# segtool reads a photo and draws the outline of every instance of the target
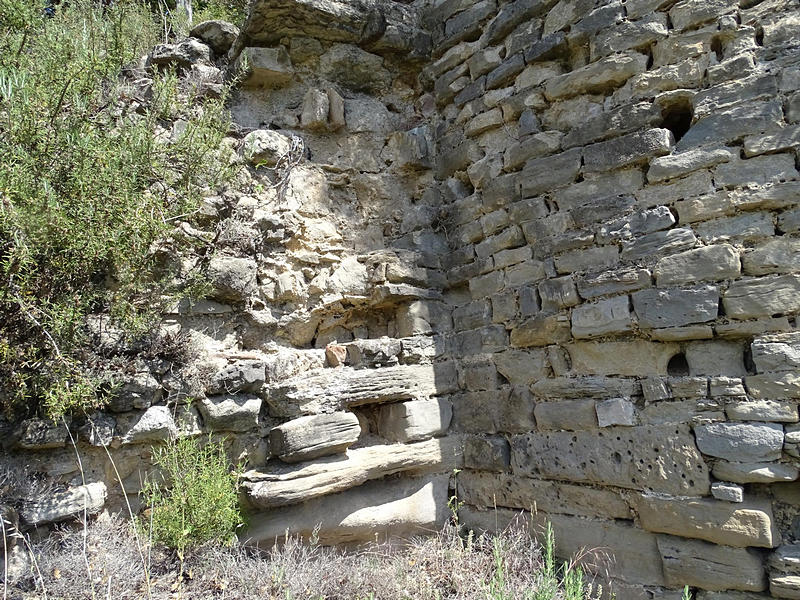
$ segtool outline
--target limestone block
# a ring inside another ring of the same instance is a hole
[[[509,171],[515,169],[524,164],[528,160],[541,157],[558,151],[561,147],[561,141],[563,133],[555,131],[544,131],[546,132],[536,133],[510,146],[505,150],[503,163],[505,170]]]
[[[493,356],[497,370],[511,385],[523,385],[528,386],[538,380],[546,377],[549,373],[549,363],[543,350],[524,350],[508,349]]]
[[[660,259],[656,265],[654,272],[658,286],[680,285],[699,281],[733,279],[739,277],[741,271],[739,254],[735,248],[728,244],[721,244],[711,246],[701,247]]]
[[[465,39],[476,38],[480,33],[483,21],[495,12],[497,8],[496,0],[482,0],[473,3],[464,11],[445,21],[443,47],[447,47],[452,44],[457,43]]]
[[[535,396],[545,398],[591,398],[628,397],[642,393],[636,380],[607,377],[556,377],[554,378],[543,378],[532,385],[531,389]]]
[[[551,524],[557,544],[555,550],[557,557],[567,560],[579,554],[587,548],[606,548],[609,552],[608,564],[598,568],[607,567],[609,573],[618,581],[651,585],[665,585],[660,556],[656,542],[656,536],[623,522],[587,520],[579,517],[540,512],[531,516],[531,534],[540,539],[547,522]],[[515,510],[501,509],[480,511],[470,507],[463,507],[459,512],[459,520],[464,526],[477,531],[500,531],[514,521],[520,513]]]
[[[598,337],[606,335],[621,334],[632,330],[632,323],[628,296],[619,296],[612,298],[578,306],[572,312],[572,335],[577,339]]]
[[[778,133],[749,136],[744,140],[744,147],[745,155],[749,157],[770,152],[782,151],[791,149],[800,146],[800,126],[792,126],[781,129]]]
[[[715,183],[720,187],[730,188],[736,186],[754,186],[796,179],[800,176],[795,166],[793,154],[786,153],[764,156],[758,156],[744,160],[735,159],[730,162],[717,166],[714,170]]]
[[[568,315],[556,314],[557,315],[539,316],[528,319],[511,330],[510,341],[512,347],[517,348],[538,347],[558,343],[562,343],[570,340],[570,324]]]
[[[705,540],[717,544],[740,548],[751,546],[767,548],[776,547],[780,542],[780,535],[774,522],[771,503],[763,499],[750,499],[738,504],[702,498],[673,498],[650,495],[628,497],[637,513],[642,527],[649,531]]]
[[[166,406],[152,406],[140,415],[125,415],[117,419],[117,433],[121,436],[121,444],[148,443],[171,441],[177,437],[178,431],[170,408]]]
[[[753,361],[758,372],[791,371],[800,368],[800,331],[791,333],[773,334],[761,336],[755,339],[751,345]]]
[[[682,200],[714,192],[713,181],[709,170],[699,170],[684,177],[657,184],[651,184],[634,193],[640,205],[644,207],[649,207],[663,205],[669,205]]]
[[[693,232],[687,228],[677,228],[664,231],[656,232],[642,236],[631,241],[623,243],[621,255],[624,260],[635,260],[660,254],[670,254],[680,252],[694,247],[697,241]]]
[[[155,46],[148,56],[147,61],[148,65],[153,65],[161,67],[172,65],[182,68],[186,68],[196,63],[211,63],[210,47],[197,39],[187,38],[175,44],[159,44]]]
[[[786,372],[788,373],[767,374],[750,376],[746,378],[745,384],[749,394],[756,398],[790,399],[800,398],[800,377],[794,372]]]
[[[758,279],[746,279],[734,282],[723,295],[723,305],[727,316],[736,319],[746,319],[800,311],[800,275],[783,275],[781,276],[762,277]]]
[[[746,374],[744,358],[744,347],[739,341],[711,340],[707,341],[694,341],[685,346],[685,357],[689,366],[689,375],[694,376],[700,376],[704,375],[717,376],[723,375],[742,376]],[[705,395],[706,382],[702,383],[703,391],[700,395]]]
[[[576,123],[564,137],[562,146],[566,148],[585,145],[640,129],[658,126],[661,121],[660,110],[651,102],[638,102],[633,104],[626,104],[608,112],[600,112],[596,115],[586,115]],[[613,190],[616,193],[623,193],[627,190],[622,186]],[[637,169],[640,176],[642,172]]]
[[[448,471],[463,466],[462,440],[458,437],[447,437],[405,445],[380,445],[348,450],[344,456],[330,456],[311,462],[294,465],[268,464],[265,469],[250,471],[245,474],[243,486],[247,500],[255,508],[264,509],[300,503],[356,487],[368,481],[403,472]]]
[[[605,270],[600,273],[582,276],[577,279],[577,288],[580,296],[586,299],[590,299],[600,296],[610,295],[634,291],[652,286],[650,272],[646,269],[631,267],[625,267],[614,270]]]
[[[482,276],[473,278],[469,280],[469,288],[473,299],[477,300],[488,297],[502,289],[504,285],[504,273],[501,271],[495,271]]]
[[[525,197],[531,197],[558,187],[574,182],[581,168],[582,150],[577,148],[568,151],[541,158],[532,159],[527,161],[520,175],[521,194]]]
[[[632,426],[636,424],[635,409],[635,405],[629,400],[622,398],[613,398],[596,403],[595,407],[596,411],[598,424],[600,427],[619,426]]]
[[[486,90],[493,90],[513,83],[513,79],[523,70],[526,64],[521,51],[507,58],[502,61],[502,63],[486,75]]]
[[[534,401],[527,389],[515,387],[511,389],[506,388],[495,391],[467,392],[452,398],[453,408],[452,428],[455,430],[481,434],[508,433],[517,433],[533,430],[536,426],[534,415]]]
[[[239,28],[228,22],[221,20],[207,20],[197,24],[190,30],[190,36],[198,38],[212,49],[217,56],[224,56],[229,50],[239,34]]]
[[[214,374],[206,388],[206,392],[211,395],[241,392],[257,392],[265,382],[266,378],[264,361],[255,359],[237,361],[226,366]]]
[[[294,463],[329,455],[342,453],[360,437],[361,430],[358,418],[352,413],[338,412],[336,413],[299,417],[270,430],[269,437],[272,454],[277,456],[286,463]]]
[[[313,88],[309,88],[304,97],[301,112],[300,123],[303,128],[314,130],[320,130],[325,131],[328,127],[328,118],[330,110],[330,102],[327,94],[319,89]]]
[[[699,149],[653,158],[650,162],[650,166],[647,173],[648,182],[654,183],[682,176],[698,170],[714,166],[721,163],[727,162],[734,158],[733,152],[725,147],[715,149]]]
[[[725,82],[705,89],[697,93],[692,99],[695,118],[702,118],[719,111],[727,107],[740,104],[744,100],[748,100],[751,105],[755,99],[774,99],[778,91],[776,78],[772,73],[763,74],[759,73],[748,77],[741,77],[729,82]]]
[[[486,471],[504,471],[508,469],[510,462],[510,449],[508,441],[504,437],[496,436],[470,436],[464,439],[464,466],[468,469],[474,469]]]
[[[581,272],[605,266],[610,267],[619,261],[619,249],[614,245],[608,245],[591,248],[582,248],[562,253],[556,256],[554,260],[556,271],[560,274]]]
[[[27,502],[21,509],[19,514],[22,520],[31,526],[35,527],[68,519],[74,516],[81,516],[85,511],[89,514],[93,514],[99,511],[105,504],[107,492],[104,482],[95,482],[88,484],[74,487],[62,492],[53,492],[47,497],[41,498]]]
[[[748,422],[746,423],[713,423],[695,427],[695,433],[697,441],[697,447],[706,455],[735,461],[754,462],[776,460],[780,458],[783,442],[783,428],[780,424],[761,422]]]
[[[650,70],[632,78],[630,84],[635,97],[642,97],[653,96],[659,92],[690,88],[698,88],[703,84],[706,71],[709,61],[708,57],[689,57],[676,64],[668,64]]]
[[[201,399],[197,407],[201,413],[206,430],[211,431],[247,431],[258,427],[258,419],[262,403],[261,399],[252,395],[239,394],[230,396],[218,396]]]
[[[586,93],[597,93],[604,92],[619,86],[632,76],[646,70],[647,57],[636,52],[629,51],[609,56],[568,73],[549,80],[545,85],[545,95],[550,101]]]
[[[329,545],[373,541],[378,538],[410,536],[437,530],[442,527],[449,514],[447,506],[449,474],[420,478],[370,482],[356,488],[289,507],[257,513],[250,516],[247,530],[239,536],[246,545],[266,547],[287,535],[298,535],[308,539],[314,532],[321,545]]]
[[[776,551],[769,556],[768,563],[770,574],[770,594],[779,598],[796,599],[800,594],[800,577],[798,573],[800,566],[800,545],[794,543],[780,546]]]
[[[411,171],[430,168],[434,165],[431,151],[430,132],[427,126],[420,126],[405,132],[394,133],[389,139],[389,147],[393,149],[394,165],[402,169]]]
[[[667,36],[667,14],[656,12],[635,21],[625,21],[607,29],[602,30],[590,41],[590,55],[593,60],[617,52],[648,46]]]
[[[675,218],[667,206],[661,206],[653,209],[639,210],[628,216],[602,224],[597,233],[597,241],[601,243],[607,243],[670,228],[675,224]]]
[[[452,418],[452,405],[447,399],[432,399],[430,400],[417,400],[391,404],[381,407],[378,418],[378,431],[380,435],[392,441],[403,442],[423,440],[446,432]]]
[[[583,206],[599,198],[612,197],[623,194],[631,194],[644,187],[644,177],[641,169],[625,169],[618,172],[599,174],[595,177],[568,186],[559,190],[550,190],[552,197],[562,210],[569,210]]]
[[[751,102],[716,111],[696,122],[676,145],[676,150],[681,151],[712,143],[717,144],[738,139],[749,135],[777,129],[782,119],[782,108],[778,99],[764,102]]]
[[[797,404],[793,402],[770,400],[747,400],[728,403],[725,408],[726,413],[729,419],[733,420],[750,421],[761,421],[795,423],[799,421]]]
[[[743,253],[743,268],[746,275],[761,275],[765,274],[795,272],[800,270],[800,240],[791,238],[782,237],[768,240],[756,246],[752,251]]]
[[[768,483],[795,481],[800,476],[800,472],[795,466],[779,463],[745,463],[739,462],[717,461],[712,469],[712,473],[717,479],[739,483]]]
[[[107,403],[107,408],[113,412],[124,412],[136,409],[144,409],[157,402],[161,399],[163,392],[161,383],[149,372],[140,372],[130,375],[126,375]]]
[[[357,91],[379,92],[388,88],[391,83],[392,77],[390,73],[383,65],[383,60],[380,56],[368,52],[354,45],[348,44],[335,44],[320,57],[319,73],[322,78]]]
[[[534,413],[537,425],[540,430],[563,430],[570,431],[592,429],[597,428],[597,419],[595,411],[595,400],[565,400],[550,402],[538,403],[534,409]]]
[[[654,289],[641,290],[632,294],[633,306],[641,328],[673,327],[712,320],[717,317],[719,302],[719,288],[715,286],[700,286],[695,288],[683,289],[672,289],[668,290]]]
[[[682,0],[673,7],[669,12],[670,18],[676,30],[681,30],[696,26],[705,22],[715,20],[722,14],[735,10],[738,6],[737,2],[730,0]]]
[[[542,306],[542,310],[556,310],[577,305],[579,301],[574,281],[572,277],[567,276],[548,280],[541,282],[538,286]]]
[[[524,57],[526,63],[530,65],[537,62],[553,60],[564,56],[568,51],[569,47],[566,35],[562,32],[556,32],[547,35],[536,41],[525,50]]]
[[[735,377],[719,376],[721,377],[712,377],[709,382],[709,395],[713,397],[728,396],[738,397],[746,395],[742,379]]]
[[[15,436],[17,439],[16,445],[20,448],[27,450],[44,450],[60,448],[64,448],[68,436],[68,432],[63,423],[43,419],[31,418],[21,422],[15,431]]]
[[[456,383],[455,370],[450,363],[440,363],[436,365],[402,365],[372,369],[353,369],[349,367],[338,369],[315,369],[276,383],[270,387],[267,397],[271,415],[278,417],[291,417],[322,412],[332,412],[356,405],[408,400],[424,398],[453,390]]]
[[[621,494],[615,491],[584,486],[532,479],[504,473],[495,473],[468,471],[463,471],[456,477],[459,499],[470,505],[482,508],[504,507],[525,510],[535,509],[548,513],[562,514],[613,519],[631,519],[631,511]]]
[[[718,481],[711,484],[711,490],[712,496],[717,499],[737,503],[741,503],[744,499],[744,489],[741,485],[725,482]]]
[[[461,330],[475,329],[482,326],[491,320],[491,308],[488,300],[484,299],[479,299],[462,306],[456,307],[453,311],[453,318],[456,329]]]
[[[284,46],[279,45],[271,48],[263,47],[248,47],[243,50],[237,62],[246,66],[244,85],[254,87],[258,86],[271,87],[277,87],[287,84],[292,78],[295,72],[288,53]]]
[[[674,141],[672,134],[668,129],[651,129],[615,138],[611,140],[590,145],[584,148],[585,171],[607,171],[645,162],[654,157],[669,154]]]
[[[625,376],[666,375],[668,362],[678,351],[679,345],[671,343],[655,343],[644,341],[632,341],[630,342],[578,342],[568,345],[567,349],[572,361],[572,367],[575,374],[584,375],[621,375]]]
[[[208,264],[208,277],[214,288],[213,294],[215,298],[226,302],[237,303],[245,301],[249,297],[257,292],[257,265],[253,259],[222,256],[214,256]]]
[[[664,573],[667,585],[678,587],[687,585],[708,590],[727,590],[764,591],[767,586],[767,579],[761,557],[750,549],[725,547],[698,540],[687,540],[672,536],[658,535],[658,546],[663,561]]]
[[[398,363],[398,358],[402,351],[402,341],[384,336],[379,338],[365,339],[358,339],[346,345],[349,365],[361,367],[377,367],[394,365]]]
[[[544,2],[540,0],[520,0],[516,2],[504,4],[498,12],[496,17],[492,20],[486,28],[482,38],[489,44],[494,44],[500,41],[508,35],[515,28],[520,24],[533,18],[543,13],[554,0],[548,0]]]
[[[511,437],[513,474],[540,478],[609,485],[630,489],[649,490],[666,493],[687,495],[704,494],[709,490],[708,470],[695,445],[694,439],[686,425],[664,425],[658,426],[616,427],[603,430],[602,436],[595,431],[532,433]]]

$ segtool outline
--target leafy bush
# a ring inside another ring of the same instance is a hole
[[[19,416],[36,412],[54,415],[93,407],[99,402],[97,378],[88,364],[85,316],[93,312],[108,312],[133,335],[148,330],[165,302],[186,293],[191,284],[153,246],[171,230],[177,217],[194,211],[202,186],[210,186],[227,175],[211,158],[228,126],[222,101],[207,101],[181,95],[175,73],[152,74],[152,100],[133,102],[130,85],[120,74],[159,41],[164,29],[147,6],[135,0],[119,0],[110,8],[92,0],[74,0],[59,5],[53,18],[44,17],[42,0],[0,0],[0,169],[0,391],[0,409]],[[182,135],[164,136],[163,128],[179,115],[189,123]]]
[[[179,556],[183,556],[186,550],[213,541],[229,544],[235,540],[235,531],[242,523],[237,494],[238,472],[231,469],[222,443],[208,440],[204,445],[194,438],[181,438],[171,443],[154,449],[153,463],[161,472],[161,480],[149,479],[142,492],[144,503],[150,508],[141,519],[141,524],[153,540],[178,551]]]

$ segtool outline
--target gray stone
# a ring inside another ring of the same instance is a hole
[[[737,376],[744,376],[746,372],[744,357],[744,346],[738,341],[710,340],[708,341],[695,341],[688,343],[685,347],[685,357],[689,367],[689,375],[694,376],[720,376],[724,375]],[[703,386],[705,396],[706,382]]]
[[[276,131],[264,129],[259,129],[249,133],[243,140],[242,151],[243,157],[253,165],[258,165],[263,164],[272,168],[281,157],[289,155],[292,147],[292,139]]]
[[[601,243],[608,243],[670,228],[675,224],[675,218],[667,206],[662,206],[651,209],[637,211],[628,216],[611,221],[601,226],[597,234],[597,241]]]
[[[296,535],[307,539],[312,536],[322,544],[327,545],[374,541],[376,537],[383,538],[415,535],[439,529],[450,514],[447,507],[449,474],[420,478],[370,482],[353,489],[292,506],[255,513],[248,519],[248,527],[240,536],[241,542],[253,546],[268,546],[287,535]]]
[[[550,514],[562,514],[613,519],[631,519],[631,511],[621,494],[615,491],[591,488],[592,487],[537,480],[504,473],[495,473],[463,471],[456,478],[459,499],[467,504],[481,508],[505,507],[526,510],[532,509]]]
[[[190,36],[198,38],[210,47],[216,55],[221,56],[225,55],[231,47],[239,34],[239,28],[231,23],[221,20],[208,20],[196,24],[190,31]]]
[[[295,71],[288,53],[284,46],[279,45],[271,48],[263,47],[248,47],[243,50],[237,62],[239,64],[247,64],[247,69],[244,75],[244,85],[252,87],[260,86],[269,87],[277,87],[287,84],[292,78]]]
[[[744,160],[735,159],[728,163],[722,164],[714,168],[714,179],[717,186],[727,188],[738,186],[753,186],[798,179],[799,175],[795,165],[793,154],[778,154],[774,155],[758,156]]]
[[[705,22],[715,20],[722,14],[733,11],[738,7],[738,3],[731,0],[683,0],[670,9],[669,15],[675,29],[679,31],[685,29],[696,26]]]
[[[523,348],[535,346],[545,346],[555,343],[562,343],[570,340],[570,323],[568,315],[557,315],[537,316],[526,320],[511,330],[510,341],[513,348]]]
[[[116,421],[122,444],[149,443],[163,442],[174,440],[179,433],[170,408],[166,406],[150,406],[143,414],[130,417],[121,417]]]
[[[706,425],[699,425],[695,427],[697,446],[704,454],[733,461],[754,462],[776,460],[780,458],[783,445],[783,428],[780,424],[761,422],[748,422],[746,423],[714,423]]]
[[[662,13],[656,12],[636,21],[624,21],[599,32],[590,42],[590,55],[593,60],[617,52],[649,46],[667,36],[667,16]]]
[[[596,431],[532,433],[512,437],[512,469],[515,475],[524,475],[530,477],[609,485],[629,489],[648,490],[679,495],[706,494],[710,487],[707,468],[695,446],[694,440],[687,426],[664,425],[608,428],[604,430],[601,438]]]
[[[213,375],[210,382],[206,388],[207,393],[212,395],[223,394],[231,394],[239,392],[258,392],[266,379],[264,361],[255,359],[237,361],[228,365]]]
[[[720,110],[712,113],[708,116],[696,122],[676,145],[678,151],[713,143],[717,144],[742,138],[751,134],[756,134],[778,128],[782,118],[782,109],[778,100],[758,103],[753,102]]]
[[[565,185],[575,180],[581,168],[582,153],[580,149],[574,149],[562,153],[527,161],[520,175],[521,189],[522,196],[534,196],[543,192],[549,191],[553,188]]]
[[[648,181],[654,183],[682,176],[692,172],[726,162],[734,158],[734,153],[726,148],[719,148],[715,149],[697,149],[652,159],[647,174]]]
[[[711,484],[711,490],[712,496],[717,499],[735,503],[741,503],[744,499],[744,488],[740,485],[718,481]]]
[[[383,65],[383,60],[380,56],[368,52],[354,45],[348,44],[335,44],[320,57],[319,74],[325,79],[357,91],[378,92],[388,88],[391,83],[392,77],[390,73]]]
[[[715,286],[702,286],[697,288],[664,290],[660,289],[649,289],[636,292],[632,294],[633,306],[641,328],[672,327],[713,320],[717,317],[719,301],[719,288]]]
[[[289,463],[299,462],[333,454],[343,453],[351,445],[357,441],[361,433],[361,429],[358,418],[352,413],[338,412],[329,414],[307,416],[294,419],[271,429],[269,435],[271,451],[283,461]]]
[[[751,345],[753,361],[758,372],[781,371],[790,371],[800,368],[800,332],[765,335],[755,339]]]
[[[258,427],[258,419],[262,402],[260,398],[243,394],[230,396],[219,396],[201,399],[198,404],[198,408],[203,418],[205,428],[210,431],[247,431]]]
[[[749,394],[756,398],[790,399],[800,398],[800,376],[794,372],[784,372],[786,373],[756,375],[747,377],[745,383]]]
[[[19,513],[22,520],[33,527],[61,521],[87,513],[93,514],[101,510],[106,500],[106,485],[101,481],[75,487],[62,492],[53,492],[46,497],[26,502]]]
[[[593,429],[597,427],[597,420],[594,400],[563,400],[554,402],[538,403],[533,411],[539,430],[562,430],[571,431]]]
[[[508,441],[504,437],[494,436],[470,436],[464,439],[464,466],[469,469],[473,469],[485,471],[504,471],[508,469],[510,462],[510,449]]]
[[[518,433],[535,429],[534,401],[527,389],[515,387],[482,392],[468,392],[453,398],[453,430],[479,434]]]
[[[508,349],[493,356],[497,371],[513,385],[530,385],[536,381],[545,378],[549,373],[549,365],[543,350],[524,350]]]
[[[636,423],[635,410],[635,405],[629,400],[622,398],[613,398],[596,403],[595,408],[599,427],[622,426],[634,426]]]
[[[693,231],[687,228],[677,228],[669,230],[651,233],[624,243],[621,254],[622,258],[626,260],[636,260],[660,254],[674,253],[693,248],[697,241]]]
[[[674,142],[672,134],[668,129],[652,129],[641,132],[637,132],[607,141],[590,145],[584,148],[585,171],[606,171],[644,162],[653,157],[668,154]]]
[[[606,398],[610,396],[619,396],[623,397],[635,395],[640,393],[639,387],[635,380],[601,377],[557,377],[555,378],[542,378],[531,386],[531,390],[537,397],[548,398]]]
[[[581,248],[559,254],[554,259],[556,270],[559,274],[584,272],[588,270],[604,266],[611,266],[617,263],[619,259],[619,251],[617,247],[613,245],[608,245],[591,248]]]
[[[771,400],[746,400],[728,403],[725,408],[726,414],[730,420],[751,421],[761,421],[795,423],[799,421],[797,404],[792,402]]]
[[[649,287],[651,283],[650,272],[645,269],[631,267],[615,270],[607,270],[599,273],[578,278],[577,287],[580,296],[586,299],[590,299],[600,296],[629,292]]]
[[[573,373],[583,375],[608,375],[641,376],[659,374],[666,375],[668,362],[678,351],[679,345],[670,343],[655,343],[641,340],[627,342],[576,342],[566,347],[571,359]]]
[[[751,136],[744,139],[744,147],[745,155],[749,157],[770,152],[774,152],[788,150],[800,146],[800,126],[788,126],[775,133]]]
[[[326,457],[311,462],[287,465],[269,463],[267,468],[249,471],[244,474],[243,490],[249,504],[258,509],[272,509],[276,507],[300,503],[360,486],[370,480],[380,479],[399,473],[441,471],[456,469],[463,466],[461,439],[456,436],[403,445],[378,445],[348,450],[346,454]]]
[[[632,76],[646,70],[647,59],[645,55],[630,51],[609,56],[564,75],[559,76],[549,80],[545,85],[545,95],[550,101],[586,93],[596,93],[605,92],[619,86]]]
[[[545,36],[541,39],[533,43],[524,53],[525,62],[528,64],[555,59],[564,55],[568,50],[567,36],[562,32],[556,32]]]
[[[152,65],[163,67],[173,65],[182,68],[187,68],[196,63],[211,63],[211,58],[209,46],[196,39],[188,38],[176,44],[160,44],[154,47],[147,58],[148,65]]]
[[[744,273],[750,275],[760,275],[776,273],[790,273],[800,270],[800,240],[786,237],[780,237],[763,242],[750,251],[743,254],[742,260]]]
[[[618,334],[631,331],[632,325],[628,296],[620,296],[588,304],[585,304],[575,308],[572,312],[572,335],[576,338],[590,338],[613,334]]]
[[[716,461],[711,472],[716,478],[737,483],[768,483],[795,481],[800,475],[797,467],[780,463],[748,463],[738,462]]]
[[[158,380],[149,372],[140,372],[125,377],[118,388],[114,392],[107,404],[107,408],[113,412],[125,412],[135,409],[146,409],[152,404],[157,402],[161,399],[163,392],[162,387]]]
[[[707,590],[728,590],[761,591],[766,589],[767,581],[761,557],[750,549],[723,547],[703,541],[682,539],[677,537],[658,535],[658,545],[662,558],[665,578],[668,585],[678,587],[687,585],[700,587]]]
[[[243,302],[257,291],[257,265],[254,259],[223,256],[214,256],[208,264],[208,277],[214,288],[213,294],[215,298],[225,302],[238,303]]]
[[[733,279],[739,277],[741,271],[739,255],[736,249],[728,244],[720,244],[715,246],[702,247],[666,257],[659,260],[654,269],[657,285],[662,286],[687,284],[699,281]]]
[[[746,319],[800,311],[800,276],[794,275],[783,275],[781,276],[764,277],[757,279],[746,279],[733,282],[723,294],[723,305],[727,316],[736,319]]]
[[[16,445],[20,448],[27,450],[44,450],[62,448],[65,446],[68,435],[68,430],[63,423],[43,419],[33,418],[22,421],[15,430],[15,436],[17,439]]]
[[[518,167],[527,161],[531,159],[551,154],[559,150],[561,145],[562,132],[547,131],[532,135],[515,144],[508,147],[504,154],[504,168],[507,170],[512,170]]]
[[[550,311],[577,305],[579,301],[574,281],[572,278],[568,276],[545,280],[539,284],[538,288],[542,306],[542,310]]]
[[[380,435],[392,441],[403,442],[423,440],[446,432],[452,418],[452,404],[446,399],[432,399],[430,400],[415,400],[399,403],[395,403],[380,407],[378,419],[378,431]]]
[[[749,499],[742,503],[735,504],[727,502],[701,498],[671,498],[652,495],[629,497],[634,509],[638,514],[641,526],[648,531],[704,540],[717,544],[739,548],[751,546],[767,548],[776,547],[780,542],[780,536],[773,518],[771,502],[766,499]]]

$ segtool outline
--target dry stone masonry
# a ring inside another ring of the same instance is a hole
[[[619,600],[679,599],[684,584],[696,589],[697,600],[800,599],[800,173],[800,2],[796,0],[258,0],[240,33],[218,23],[196,27],[190,40],[155,49],[146,65],[175,64],[209,73],[241,67],[245,75],[230,107],[235,121],[225,147],[243,169],[236,183],[205,198],[202,230],[182,229],[211,242],[216,250],[205,269],[215,291],[204,301],[182,303],[164,317],[163,330],[190,340],[195,354],[181,365],[122,348],[113,327],[99,316],[93,325],[98,346],[137,357],[105,413],[67,423],[81,450],[87,484],[82,487],[66,427],[33,420],[14,426],[14,456],[69,486],[69,490],[18,515],[28,526],[54,522],[84,508],[119,507],[124,493],[134,502],[153,443],[204,432],[226,437],[231,457],[248,462],[242,493],[252,518],[242,540],[264,545],[286,533],[317,534],[324,544],[346,544],[435,530],[448,517],[450,496],[458,496],[460,522],[473,529],[494,529],[526,511],[535,535],[550,521],[562,556],[597,547],[611,556],[599,569]],[[102,445],[108,446],[123,480],[117,482]]]

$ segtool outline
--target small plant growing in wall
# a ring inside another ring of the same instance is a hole
[[[159,471],[159,476],[150,478],[143,487],[142,496],[145,504],[148,508],[142,516],[140,524],[152,540],[177,551],[179,558],[183,559],[186,550],[214,541],[229,544],[235,540],[235,531],[244,523],[238,504],[238,489],[239,469],[232,469],[224,451],[223,442],[208,440],[203,443],[197,438],[180,438],[175,441],[154,449],[153,463]]]

